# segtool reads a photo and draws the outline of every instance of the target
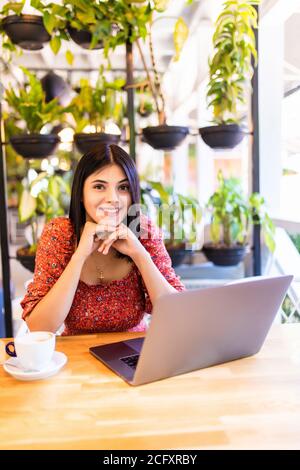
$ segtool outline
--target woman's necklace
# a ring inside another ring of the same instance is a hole
[[[97,273],[97,281],[101,282],[101,284],[104,280],[105,279],[104,274],[103,267],[98,265],[95,259],[94,258],[94,263]]]
[[[96,265],[97,275],[98,273],[97,278],[97,279],[99,282],[103,282],[104,280],[104,273],[102,269]]]
[[[104,271],[103,266],[99,266],[99,265],[96,260],[96,259],[97,258],[92,256],[96,271],[97,271],[97,280],[102,283],[105,279]]]

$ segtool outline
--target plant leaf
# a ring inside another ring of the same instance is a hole
[[[188,37],[189,31],[189,30],[183,18],[181,16],[176,22],[173,35],[174,41],[175,52],[174,61],[178,61],[184,45]]]
[[[74,60],[74,56],[72,52],[69,50],[67,50],[65,55],[66,57],[66,59],[69,65],[72,65]]]
[[[56,35],[52,37],[50,41],[50,46],[54,54],[56,55],[60,49],[61,45],[61,40],[59,36]]]
[[[47,12],[46,10],[43,15],[43,19],[44,25],[48,33],[51,35],[55,26],[56,22],[56,20],[54,16],[49,14],[48,10]]]
[[[18,210],[19,221],[22,223],[26,221],[35,215],[36,207],[37,207],[36,203],[36,199],[31,195],[30,191],[26,188],[24,188],[21,194]]]

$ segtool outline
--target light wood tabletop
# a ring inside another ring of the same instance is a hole
[[[140,336],[132,333],[119,333],[57,338],[57,350],[65,353],[68,357],[68,362],[58,374],[48,379],[29,382],[18,381],[9,375],[0,366],[0,449],[210,449],[275,449],[300,449],[300,324],[273,326],[261,351],[255,356],[137,387],[131,387],[90,354],[88,347]],[[5,340],[0,340],[2,363],[6,358],[3,351]]]

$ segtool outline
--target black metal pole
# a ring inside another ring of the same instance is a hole
[[[135,139],[135,125],[134,114],[135,116],[134,109],[134,89],[129,85],[133,85],[133,57],[132,44],[127,40],[126,47],[126,68],[127,102],[127,114],[129,125],[129,130],[130,134],[129,139],[129,152],[134,161],[136,160]]]
[[[10,268],[9,251],[8,236],[7,213],[6,180],[6,166],[4,150],[4,138],[2,118],[2,108],[1,104],[2,94],[1,84],[0,87],[0,230],[1,252],[2,275],[3,289],[4,307],[5,333],[6,337],[13,337],[12,316],[11,296],[10,287]]]
[[[252,123],[253,129],[252,152],[252,192],[260,192],[260,170],[259,163],[260,159],[259,150],[259,89],[258,80],[259,64],[254,68],[254,72],[252,80],[252,86],[253,90],[252,97]],[[261,229],[260,225],[255,225],[253,229],[253,275],[261,275]],[[256,47],[259,56],[259,33],[257,27],[254,31],[256,42]],[[259,10],[256,5],[257,15],[259,15]]]

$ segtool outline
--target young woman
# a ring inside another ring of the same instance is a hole
[[[111,331],[125,331],[142,324],[144,313],[151,313],[153,302],[162,295],[184,290],[184,286],[176,275],[171,265],[171,261],[163,243],[161,231],[145,216],[140,213],[140,192],[139,181],[135,165],[131,157],[120,146],[101,144],[95,150],[84,155],[79,162],[73,180],[69,217],[59,217],[52,220],[45,226],[38,245],[34,277],[21,304],[23,309],[23,317],[26,321],[30,330],[46,330],[55,332],[64,324],[63,335],[70,335]]]

